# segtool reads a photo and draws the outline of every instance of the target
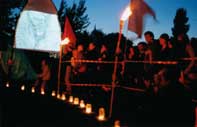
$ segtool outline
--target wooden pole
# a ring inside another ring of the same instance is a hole
[[[60,81],[61,77],[60,79],[61,75],[61,70],[62,56],[62,45],[60,43],[60,48],[59,59],[58,72],[58,82],[57,86],[58,84],[57,89],[57,95],[59,95],[60,91]]]
[[[122,31],[124,23],[124,21],[120,20],[120,29],[119,33],[118,40],[115,53],[115,56],[114,69],[112,76],[112,89],[110,102],[109,117],[110,118],[111,118],[113,110],[113,104],[115,91],[116,83],[116,77],[117,69],[118,61],[118,57],[116,53],[117,53],[120,47],[119,48],[120,44],[120,43],[122,35]]]

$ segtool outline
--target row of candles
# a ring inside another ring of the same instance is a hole
[[[85,109],[85,113],[87,114],[91,114],[93,113],[92,110],[92,105],[89,103],[85,104],[84,100],[79,100],[79,98],[78,97],[74,97],[71,95],[70,94],[68,101],[71,105],[72,104],[76,106],[78,106],[80,107],[78,108]],[[105,121],[107,120],[105,114],[105,110],[102,106],[101,108],[99,108],[97,119],[97,120],[101,121]],[[57,97],[57,99],[59,99],[63,101],[66,101],[67,99],[65,94],[59,95],[61,94],[57,94],[57,96],[55,91],[52,91],[51,96],[53,97]],[[120,121],[118,120],[117,119],[114,123],[114,127],[120,127]],[[20,89],[22,90],[20,91],[25,91],[25,85],[22,85]],[[32,87],[31,90],[32,93],[35,93],[36,92],[35,87]],[[45,95],[45,93],[44,89],[41,88],[41,95]],[[10,87],[9,83],[6,83],[6,87],[8,88]]]

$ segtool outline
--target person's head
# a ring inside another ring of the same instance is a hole
[[[106,51],[107,51],[107,49],[106,45],[102,44],[101,47],[100,52],[102,53]]]
[[[145,39],[148,44],[152,43],[154,39],[154,35],[153,32],[149,31],[146,31],[144,34]]]
[[[84,50],[84,46],[81,44],[80,43],[77,47],[77,51],[79,52],[83,52]]]
[[[75,48],[72,52],[72,56],[75,58],[77,58],[78,54],[77,48],[76,50]]]
[[[90,42],[89,45],[88,50],[90,51],[94,50],[96,46],[94,42]]]
[[[169,37],[169,35],[165,33],[164,33],[160,35],[159,42],[161,46],[168,45]]]
[[[41,65],[43,66],[48,65],[48,60],[44,59],[41,61]]]
[[[139,42],[137,46],[139,52],[142,53],[147,49],[147,44],[144,42]]]

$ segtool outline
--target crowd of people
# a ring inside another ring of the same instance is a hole
[[[154,97],[150,99],[155,101],[154,102],[150,102],[154,108],[154,117],[157,122],[170,125],[174,124],[179,125],[192,126],[193,122],[194,115],[192,105],[192,98],[196,98],[196,92],[197,88],[195,84],[197,80],[197,67],[195,61],[195,57],[197,53],[196,48],[197,50],[196,43],[197,43],[196,38],[189,39],[188,35],[180,34],[176,37],[169,37],[169,35],[165,33],[160,35],[159,39],[155,39],[153,32],[148,31],[144,33],[144,35],[146,42],[139,42],[136,46],[128,45],[125,52],[122,48],[118,48],[114,54],[110,54],[110,50],[107,45],[103,44],[98,48],[95,42],[90,42],[87,51],[82,44],[79,44],[76,49],[72,50],[71,61],[71,65],[70,82],[74,83],[101,84],[112,84],[112,75],[114,71],[114,63],[115,57],[118,57],[118,63],[115,84],[122,86],[136,87],[146,89],[147,95],[152,97]],[[102,90],[107,92],[110,91],[110,88],[102,87]],[[94,89],[93,92],[94,94],[98,94],[98,89]],[[76,60],[88,60],[85,62]],[[78,91],[83,92],[79,87]],[[178,115],[180,111],[183,115]],[[95,62],[90,62],[89,60],[93,60]],[[85,92],[87,95],[88,93],[86,90]],[[171,115],[168,113],[171,112]]]
[[[99,46],[94,42],[90,42],[87,49],[84,48],[83,44],[79,44],[76,49],[72,49],[70,57],[66,59],[71,61],[71,65],[72,69],[71,76],[71,82],[78,83],[96,83],[103,84],[108,83],[109,85],[112,81],[112,74],[114,70],[114,64],[113,62],[116,56],[118,57],[117,78],[116,81],[119,85],[125,85],[143,87],[147,87],[148,82],[154,82],[154,77],[162,68],[170,66],[178,66],[182,75],[182,77],[180,77],[180,81],[186,83],[187,80],[191,81],[197,79],[196,70],[195,57],[196,53],[195,48],[196,38],[189,39],[188,35],[181,34],[176,37],[178,38],[170,38],[168,34],[164,33],[160,36],[158,40],[155,39],[153,32],[147,30],[144,35],[146,42],[140,42],[135,46],[130,45],[126,47],[126,51],[120,48],[112,55],[108,46],[104,43]],[[169,65],[172,64],[164,61],[177,61],[176,65]],[[162,61],[159,63],[154,63],[154,61]],[[92,60],[96,62],[89,62],[88,60]],[[81,60],[86,60],[88,61],[79,61]]]

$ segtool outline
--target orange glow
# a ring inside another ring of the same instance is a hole
[[[57,98],[60,99],[60,94],[57,94]]]
[[[21,90],[24,91],[25,90],[25,86],[23,86],[25,85],[21,86]]]
[[[81,100],[80,103],[80,108],[85,108],[85,105],[84,100]]]
[[[41,92],[41,94],[44,95],[45,93],[44,89],[42,87]]]
[[[35,87],[32,87],[31,92],[34,93],[35,93]]]
[[[56,92],[54,91],[53,90],[51,95],[54,97],[56,96]]]
[[[61,98],[64,102],[66,99],[66,98],[65,94],[64,95],[63,93]]]
[[[124,11],[121,17],[121,20],[124,21],[128,19],[128,18],[132,13],[131,8],[130,10],[130,6],[128,6]]]
[[[72,103],[73,103],[73,96],[69,96],[69,102]]]
[[[86,110],[84,111],[88,114],[91,114],[92,112],[92,105],[90,104],[86,104]]]
[[[120,121],[118,120],[117,119],[114,123],[114,127],[120,127]]]
[[[6,86],[7,88],[10,87],[9,83],[7,81]]]
[[[99,108],[99,112],[98,119],[100,121],[104,121],[105,119],[105,109],[103,108]]]
[[[79,103],[79,98],[75,97],[74,100],[73,104],[76,105],[80,104]]]
[[[61,45],[67,45],[70,41],[68,37],[66,37],[63,41],[62,39]]]

